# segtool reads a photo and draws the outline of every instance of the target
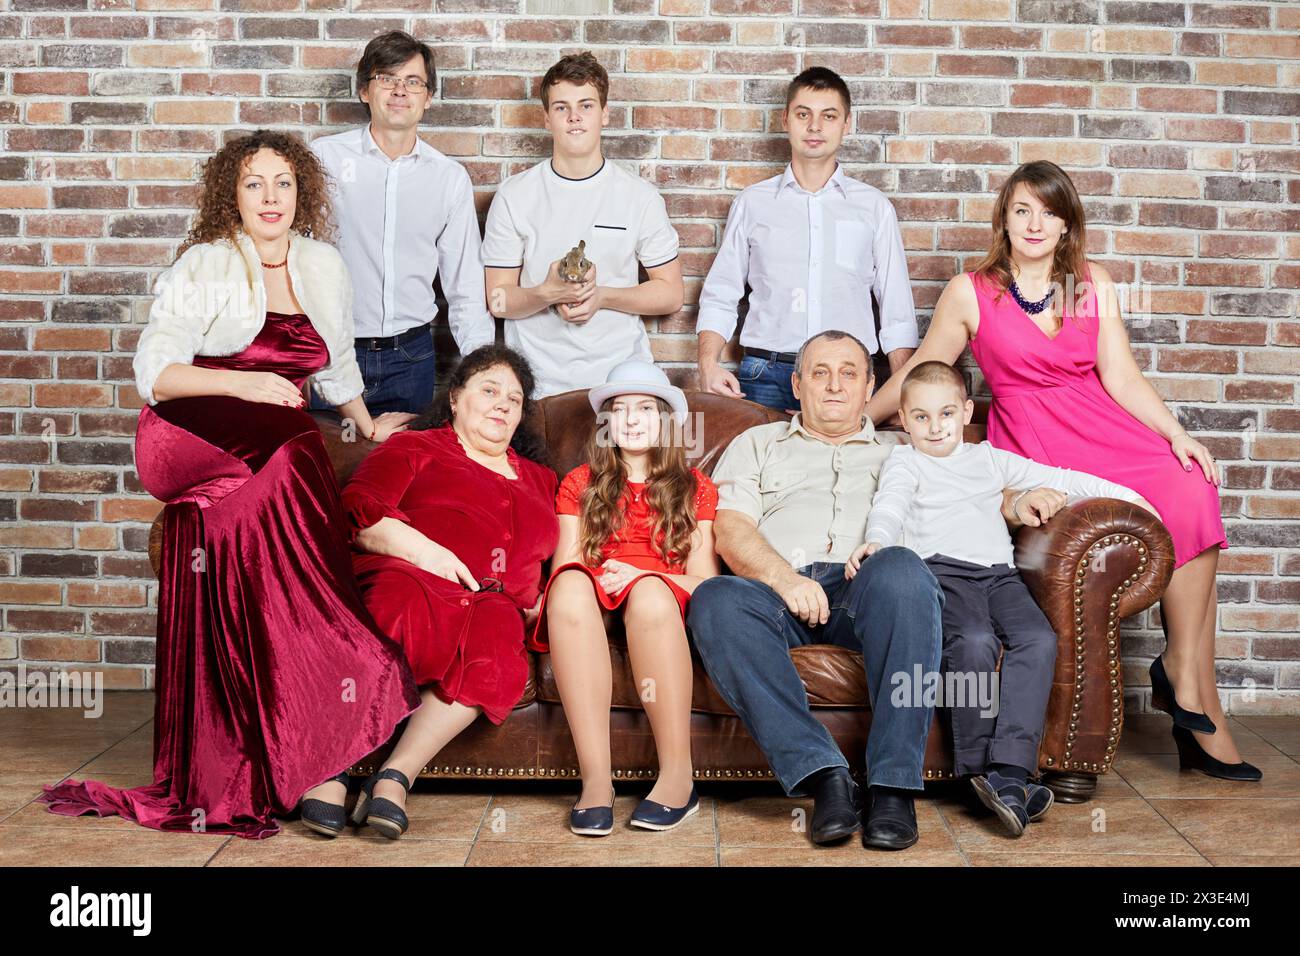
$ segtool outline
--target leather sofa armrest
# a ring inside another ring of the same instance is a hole
[[[1172,540],[1161,522],[1146,510],[1120,499],[1092,498],[1072,502],[1041,527],[1023,527],[1015,536],[1015,560],[1023,579],[1059,637],[1054,678],[1040,754],[1040,766],[1061,771],[1105,772],[1115,756],[1123,720],[1123,687],[1119,643],[1120,621],[1151,606],[1160,598],[1173,573],[1174,557]]]

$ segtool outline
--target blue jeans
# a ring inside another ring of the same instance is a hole
[[[688,618],[693,638],[710,679],[764,752],[775,775],[789,796],[802,795],[801,782],[816,770],[849,766],[826,727],[812,714],[804,685],[788,653],[792,648],[819,643],[836,644],[862,653],[873,712],[865,757],[869,784],[920,791],[926,743],[934,711],[919,688],[912,694],[918,665],[923,675],[938,673],[941,655],[943,594],[935,577],[913,550],[890,546],[867,558],[852,581],[844,580],[842,563],[815,563],[798,571],[823,585],[831,610],[827,624],[812,628],[793,616],[775,590],[755,580],[727,575],[705,579],[691,595]],[[908,693],[894,691],[901,680]]]
[[[789,409],[798,411],[801,407],[792,390],[791,377],[794,371],[793,363],[780,362],[746,355],[742,360],[736,375],[745,398],[749,400],[783,412]]]
[[[372,416],[391,411],[422,413],[432,401],[435,384],[436,362],[431,324],[423,334],[394,348],[383,350],[370,350],[358,347],[355,352],[364,383],[363,396],[368,410]],[[334,407],[318,399],[313,390],[310,408],[323,409]]]

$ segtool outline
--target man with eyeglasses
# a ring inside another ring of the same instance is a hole
[[[420,412],[431,402],[435,385],[434,323],[438,310],[433,283],[438,276],[448,305],[449,328],[462,355],[495,340],[495,323],[486,308],[478,224],[470,178],[464,168],[418,138],[419,121],[433,99],[436,76],[432,49],[408,34],[396,31],[376,36],[367,45],[356,67],[357,93],[370,118],[368,125],[317,139],[310,145],[332,176],[331,203],[338,228],[337,245],[347,265],[353,287],[356,356],[364,377],[366,405],[374,415],[385,411]]]

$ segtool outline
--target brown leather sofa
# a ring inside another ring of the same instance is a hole
[[[1015,540],[1016,564],[1059,636],[1057,662],[1039,763],[1058,800],[1086,801],[1116,754],[1124,718],[1118,631],[1120,620],[1152,605],[1165,589],[1173,569],[1173,546],[1165,528],[1145,510],[1115,499],[1087,499],[1068,506],[1043,527],[1020,529]],[[548,655],[529,654],[531,671],[526,691],[510,718],[499,727],[480,719],[433,760],[420,776],[436,778],[573,779],[580,774]],[[791,652],[814,709],[857,772],[861,772],[871,713],[860,654],[839,647],[819,644]],[[692,746],[696,777],[705,780],[756,780],[773,778],[763,755],[701,669],[697,666],[693,693]],[[611,739],[615,777],[648,780],[656,775],[655,745],[640,703],[621,635],[613,635],[610,646],[614,676]],[[585,439],[595,418],[583,390],[553,396],[536,404],[534,424],[544,436],[553,468],[562,476],[581,462]],[[708,475],[730,440],[747,428],[786,417],[751,402],[689,391],[691,411],[702,413],[702,456],[690,462]],[[315,413],[341,485],[374,445],[363,440],[344,442],[334,413]],[[926,746],[925,779],[952,778],[951,737],[946,721],[938,713]],[[381,750],[357,764],[354,773],[371,774],[385,755]],[[982,441],[983,424],[967,426],[966,441]],[[150,553],[156,567],[160,520],[151,535]]]

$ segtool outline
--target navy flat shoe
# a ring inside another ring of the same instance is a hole
[[[971,783],[976,794],[986,807],[995,813],[1009,834],[1015,837],[1021,837],[1030,819],[1026,808],[1027,794],[1026,785],[1002,776],[994,771],[984,775],[978,775],[971,778]]]
[[[611,787],[611,801],[609,805],[581,809],[573,808],[570,813],[570,828],[573,833],[584,836],[606,836],[612,833],[614,827],[613,814],[613,801],[615,795]]]
[[[639,828],[659,831],[670,830],[698,811],[699,802],[697,793],[693,784],[687,804],[681,807],[674,808],[648,800],[642,800],[633,813],[630,819],[630,825]]]
[[[1026,784],[1027,794],[1025,808],[1030,822],[1036,822],[1044,816],[1054,803],[1054,793],[1049,787],[1031,781]]]

